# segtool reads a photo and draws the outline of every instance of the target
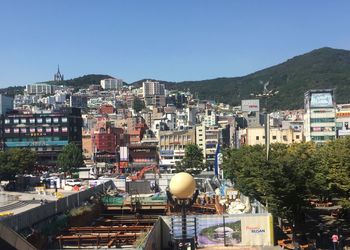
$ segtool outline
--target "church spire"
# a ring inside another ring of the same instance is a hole
[[[63,73],[62,75],[60,72],[59,63],[58,65],[57,72],[58,73],[54,74],[54,81],[63,81],[64,79]]]

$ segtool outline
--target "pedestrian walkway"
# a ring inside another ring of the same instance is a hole
[[[40,201],[38,200],[31,200],[27,201],[18,201],[2,206],[0,206],[0,212],[3,212],[20,208],[26,206],[30,204],[40,204]]]

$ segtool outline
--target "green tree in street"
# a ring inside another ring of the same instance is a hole
[[[203,154],[200,148],[195,144],[187,144],[185,147],[185,155],[181,162],[177,162],[176,165],[176,171],[179,172],[187,172],[193,175],[199,174],[199,173],[205,169],[205,165],[203,162]]]
[[[76,171],[80,168],[84,166],[83,155],[81,149],[74,143],[69,143],[68,145],[64,146],[63,151],[58,155],[57,164],[58,168],[59,167],[60,171],[67,173],[71,175],[72,173]]]
[[[266,162],[265,147],[261,145],[251,146],[244,146],[239,149],[232,149],[225,152],[223,165],[226,176],[234,181],[236,188],[249,197],[257,199],[263,204],[268,206],[269,211],[276,215],[294,222],[298,221],[302,212],[302,208],[306,205],[306,201],[310,194],[308,186],[309,179],[313,179],[314,174],[313,170],[308,168],[311,163],[314,150],[313,144],[294,144],[290,146],[282,144],[271,144],[270,160]]]
[[[133,107],[136,112],[138,112],[144,109],[145,107],[145,105],[144,100],[143,102],[140,98],[136,97],[135,98],[133,102]]]
[[[37,156],[36,152],[32,151],[28,149],[13,148],[5,151],[0,152],[0,180],[14,180],[16,175],[19,174],[30,173],[34,167],[36,162]]]
[[[328,192],[326,193],[329,197],[332,196],[338,196],[346,198],[350,198],[350,137],[345,137],[329,142],[318,149],[319,168],[319,172],[322,172],[326,178],[324,182],[325,187]]]

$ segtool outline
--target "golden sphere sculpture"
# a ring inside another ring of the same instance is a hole
[[[179,199],[183,199],[190,198],[193,194],[195,191],[196,187],[196,183],[193,177],[189,174],[184,172],[180,172],[180,173],[175,174],[172,178],[169,185],[169,190],[172,195]]]

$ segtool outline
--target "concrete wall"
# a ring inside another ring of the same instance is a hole
[[[3,219],[1,222],[16,231],[19,231],[26,228],[33,226],[33,225],[42,221],[57,214],[66,212],[68,210],[81,205],[93,195],[97,193],[101,193],[110,188],[114,188],[114,184],[112,181],[108,181],[95,187],[90,189],[73,194],[53,202],[48,203],[28,210],[22,213],[11,216]]]
[[[156,222],[151,230],[148,235],[144,247],[143,245],[142,249],[147,250],[162,250],[162,227],[163,221],[162,219],[158,219],[158,221]]]

